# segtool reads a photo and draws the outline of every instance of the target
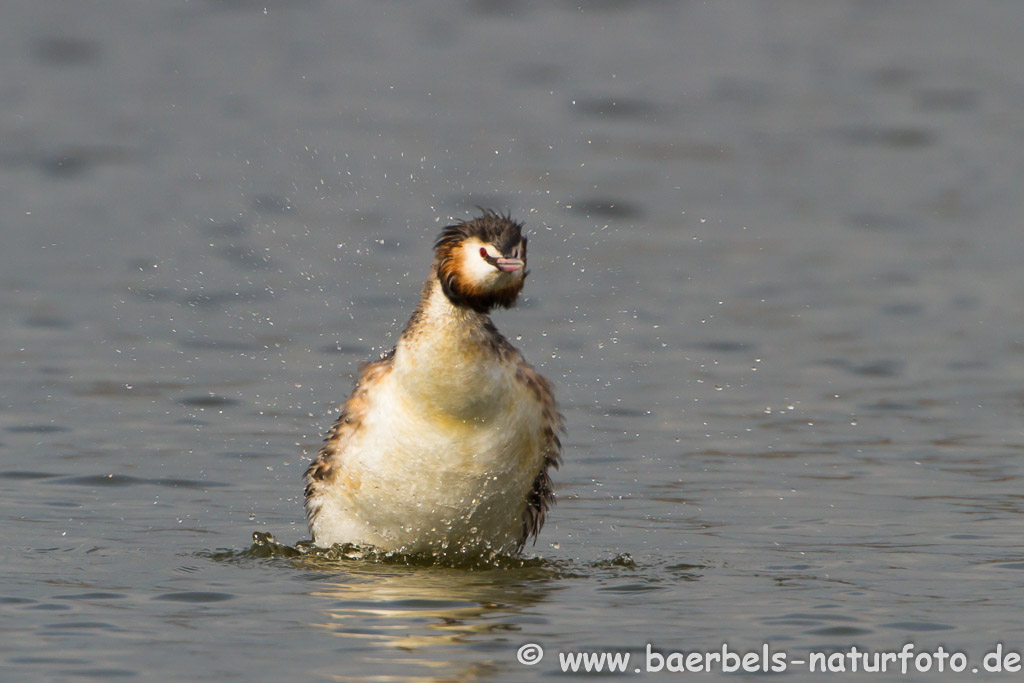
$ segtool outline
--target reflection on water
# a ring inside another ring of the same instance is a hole
[[[522,622],[531,620],[529,609],[548,598],[560,581],[575,575],[566,565],[534,558],[503,557],[465,567],[437,566],[431,557],[378,553],[351,545],[324,550],[304,541],[290,547],[277,542],[270,534],[256,532],[253,545],[248,550],[205,553],[214,560],[245,564],[255,560],[284,561],[301,570],[315,572],[315,589],[309,592],[323,604],[317,611],[325,620],[311,625],[345,639],[340,647],[365,666],[400,662],[407,674],[396,680],[473,680],[486,677],[499,667],[507,665]],[[348,666],[319,672],[332,680],[367,680],[362,667],[354,667]],[[491,654],[467,663],[464,648]],[[391,680],[374,674],[374,680]]]
[[[320,676],[339,681],[386,680],[481,680],[516,666],[512,657],[524,638],[519,635],[525,625],[543,626],[549,622],[538,608],[576,581],[598,581],[602,592],[632,596],[651,591],[661,591],[699,580],[704,566],[687,564],[640,567],[627,553],[586,563],[507,555],[453,567],[430,556],[379,552],[354,545],[337,545],[329,549],[318,548],[307,540],[290,545],[280,543],[269,533],[255,532],[252,546],[243,550],[203,551],[197,555],[219,562],[248,568],[256,564],[287,567],[308,577],[314,587],[305,594],[317,600],[316,612],[323,618],[308,626],[342,639],[337,646],[345,664],[316,670]],[[380,677],[378,664],[401,665],[402,677]]]
[[[486,661],[465,662],[463,648],[494,651],[494,656],[506,660],[524,611],[547,596],[554,584],[528,580],[514,572],[497,570],[469,575],[464,570],[392,566],[384,569],[378,565],[349,570],[325,582],[312,594],[324,600],[322,613],[326,620],[318,625],[334,634],[367,645],[361,657],[366,662],[392,662],[399,658],[414,671],[419,667],[448,679],[468,680],[492,673],[495,665]]]

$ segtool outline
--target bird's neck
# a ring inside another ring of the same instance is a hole
[[[426,283],[418,306],[400,338],[396,348],[394,371],[395,380],[403,384],[408,395],[413,396],[423,405],[430,405],[451,415],[466,419],[486,412],[488,403],[501,393],[496,377],[503,374],[500,369],[515,355],[515,351],[496,329],[488,316],[465,307],[455,305],[448,299],[435,276]]]
[[[453,304],[445,294],[433,269],[423,288],[418,305],[401,336],[401,340],[409,344],[438,343],[450,346],[457,346],[465,344],[477,345],[495,331],[487,313],[481,313],[467,307]]]

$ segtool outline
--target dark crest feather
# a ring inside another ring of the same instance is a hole
[[[513,220],[509,214],[501,214],[489,209],[481,209],[481,215],[468,221],[461,221],[444,228],[435,242],[434,247],[436,251],[444,246],[456,244],[472,237],[476,237],[481,240],[493,244],[501,253],[506,253],[522,240],[522,224]]]

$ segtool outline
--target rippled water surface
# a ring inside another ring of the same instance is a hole
[[[1002,2],[860,2],[343,3],[224,0],[35,3],[25,0],[6,5],[0,28],[0,310],[0,534],[0,666],[3,680],[517,680],[557,674],[559,651],[629,651],[641,667],[648,643],[661,652],[770,648],[800,658],[819,650],[961,650],[975,667],[998,644],[1024,651],[1024,466],[1024,236],[1024,46],[1024,4]],[[555,383],[569,427],[557,509],[527,559],[469,568],[311,552],[303,518],[300,477],[360,363],[393,344],[420,291],[437,231],[480,206],[511,212],[532,230],[527,299],[495,321]],[[536,642],[548,653],[529,669],[516,661],[519,647]],[[915,680],[960,680],[934,671]]]

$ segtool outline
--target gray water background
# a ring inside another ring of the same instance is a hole
[[[1024,409],[1024,192],[1024,3],[990,1],[471,2],[430,3],[224,0],[36,2],[7,2],[0,27],[0,532],[0,677],[4,680],[518,680],[557,673],[557,651],[588,650],[759,650],[898,649],[905,643],[964,651],[975,666],[997,643],[1023,650]],[[526,566],[478,570],[293,559],[252,546],[252,532],[271,533],[287,547],[305,539],[300,476],[360,363],[391,345],[415,303],[438,229],[479,205],[510,212],[531,228],[531,275],[520,307],[496,315],[497,324],[555,384],[569,426],[557,506]],[[520,644],[541,643],[549,654],[529,670],[515,661]],[[961,680],[933,671],[904,680]]]

